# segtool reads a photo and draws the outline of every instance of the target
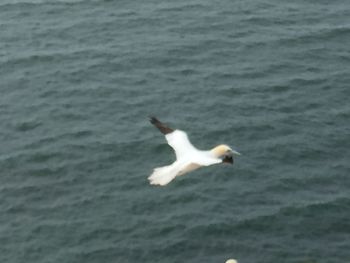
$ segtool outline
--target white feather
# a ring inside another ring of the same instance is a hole
[[[156,168],[154,170],[150,177],[148,179],[152,185],[159,185],[163,186],[167,184],[175,178],[179,171],[174,167],[174,162],[172,165]]]
[[[174,149],[176,156],[177,159],[181,159],[181,158],[189,153],[197,150],[191,143],[188,138],[187,134],[183,131],[179,130],[176,130],[171,133],[165,135],[167,141],[170,146]]]
[[[201,151],[195,148],[191,143],[188,138],[187,134],[183,131],[179,130],[175,130],[174,132],[170,133],[165,136],[168,143],[174,150],[176,155],[176,161],[172,164],[167,166],[155,168],[153,172],[149,178],[150,184],[156,185],[160,185],[164,186],[173,180],[177,176],[185,174],[189,172],[197,169],[203,166],[208,166],[214,164],[221,163],[222,160],[213,156],[213,154],[209,151]]]

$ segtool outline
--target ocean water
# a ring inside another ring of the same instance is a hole
[[[113,262],[220,263],[234,257],[241,263],[265,263],[288,262],[303,263],[350,262],[350,42],[350,2],[343,0],[280,1],[274,0],[248,1],[182,0],[177,1],[1,0],[0,8],[0,262],[24,263],[106,263]],[[219,165],[206,168],[178,178],[166,187],[149,186],[147,179],[153,168],[169,164],[174,158],[171,148],[166,145],[164,138],[148,121],[148,115],[154,115],[171,127],[186,130],[191,140],[198,148],[208,149],[220,143],[227,143],[242,153],[233,166]]]

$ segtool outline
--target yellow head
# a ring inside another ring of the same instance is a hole
[[[228,153],[232,152],[232,150],[229,146],[222,144],[220,145],[219,145],[213,148],[211,151],[214,155],[215,157],[219,158],[227,154]]]
[[[213,148],[211,151],[216,158],[218,158],[222,159],[222,162],[225,163],[229,163],[233,164],[233,154],[241,155],[238,152],[232,149],[229,146],[222,144]]]

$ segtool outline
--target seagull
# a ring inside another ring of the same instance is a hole
[[[164,186],[171,182],[175,177],[183,175],[204,166],[208,166],[221,163],[233,164],[233,154],[239,155],[241,154],[224,144],[219,145],[210,150],[204,151],[198,149],[192,145],[187,136],[186,132],[177,129],[173,129],[161,122],[155,117],[150,117],[150,122],[164,134],[168,144],[175,150],[176,160],[171,165],[160,167],[154,169],[152,174],[148,178],[151,185],[157,185]]]

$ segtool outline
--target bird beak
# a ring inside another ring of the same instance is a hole
[[[233,164],[234,162],[232,155],[225,155],[222,160],[223,163],[226,163]]]
[[[231,148],[232,153],[238,155],[242,155],[240,153],[232,149]]]

